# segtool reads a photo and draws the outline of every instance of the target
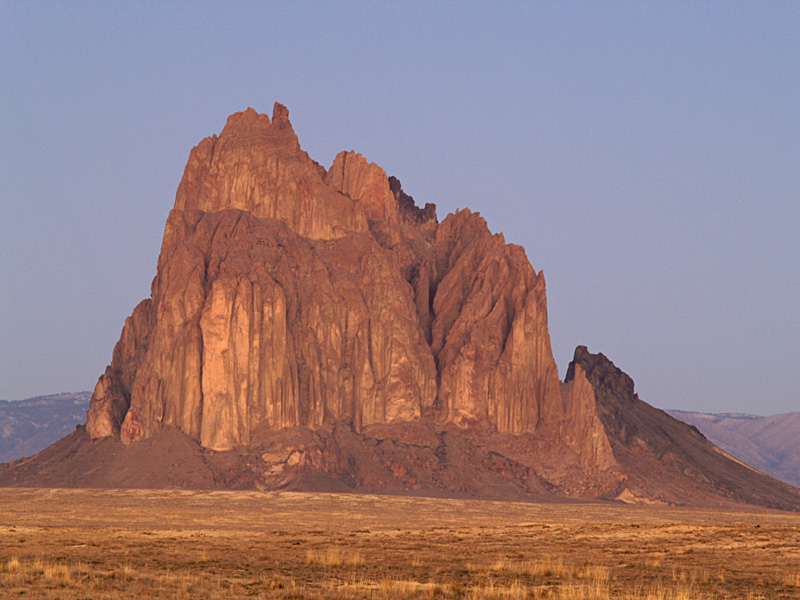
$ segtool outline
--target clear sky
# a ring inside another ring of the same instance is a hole
[[[634,378],[639,396],[659,408],[766,414],[800,409],[800,2],[403,2],[391,8],[380,2],[0,2],[0,399],[18,399],[46,393],[91,389],[108,363],[126,317],[150,291],[165,222],[190,149],[206,136],[220,132],[229,114],[251,106],[270,115],[274,100],[287,105],[303,149],[327,168],[338,151],[354,149],[399,178],[418,203],[436,202],[440,218],[462,206],[482,213],[492,230],[525,247],[533,267],[546,273],[552,346],[562,377],[578,343],[605,354]]]

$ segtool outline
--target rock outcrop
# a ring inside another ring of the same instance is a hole
[[[221,134],[207,138],[192,150],[176,196],[175,210],[214,212],[230,208],[245,211],[255,217],[279,219],[286,222],[298,235],[313,239],[329,239],[343,236],[350,232],[368,231],[367,212],[354,200],[325,182],[325,169],[309,158],[301,148],[289,120],[287,108],[276,104],[272,119],[251,109],[231,116]]]
[[[98,383],[87,418],[87,430],[94,439],[119,433],[124,444],[150,438],[164,425],[176,427],[208,449],[225,450],[250,444],[254,430],[346,423],[358,431],[369,425],[407,423],[425,418],[441,426],[488,426],[501,433],[535,432],[541,424],[568,421],[548,335],[544,277],[534,271],[521,247],[505,244],[502,235],[492,235],[480,215],[463,209],[438,224],[432,204],[420,210],[396,180],[355,152],[340,153],[327,171],[302,152],[284,107],[276,104],[272,120],[249,109],[231,116],[219,137],[208,137],[192,150],[166,229],[151,298],[141,303],[126,323],[111,364]],[[577,449],[586,439],[595,454],[603,434],[588,421],[570,434],[568,444]],[[601,450],[603,465],[612,463]]]
[[[480,215],[464,208],[439,221],[433,203],[419,208],[394,177],[356,152],[340,152],[326,171],[301,149],[284,107],[276,103],[272,119],[251,109],[231,116],[221,134],[207,138],[192,150],[166,228],[151,294],[126,321],[111,362],[94,389],[86,425],[36,457],[0,467],[0,485],[36,485],[343,490],[542,500],[570,496],[671,503],[753,503],[782,508],[800,508],[799,493],[731,460],[692,429],[645,404],[634,394],[633,381],[605,358],[579,347],[562,384],[550,348],[544,275],[533,270],[522,248],[491,232]]]
[[[740,462],[712,444],[695,428],[642,401],[635,392],[633,380],[601,353],[593,354],[579,345],[569,366],[566,381],[576,383],[583,377],[589,382],[595,393],[598,416],[602,423],[622,477],[616,492],[617,499],[628,502],[657,502],[673,504],[717,504],[722,499],[783,509],[800,510],[800,493],[797,489],[771,478]]]

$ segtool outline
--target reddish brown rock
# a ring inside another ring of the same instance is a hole
[[[94,464],[159,464],[159,444],[182,450],[199,474],[185,486],[384,491],[540,499],[555,494],[682,503],[743,500],[777,507],[800,507],[800,495],[748,475],[747,471],[637,399],[631,378],[580,346],[562,385],[550,348],[544,275],[534,270],[522,249],[491,233],[481,215],[463,209],[438,222],[433,204],[420,208],[396,180],[355,152],[340,153],[327,171],[302,151],[283,107],[276,104],[271,120],[251,109],[231,116],[220,136],[205,139],[192,151],[167,224],[151,295],[127,320],[110,365],[97,384],[87,416],[86,432],[78,431],[59,446],[73,458],[60,459],[57,451],[0,472],[0,480],[18,485],[58,481],[58,469],[68,469],[70,485],[118,484],[118,475],[97,471]],[[695,448],[704,461],[697,462],[681,445]],[[745,495],[732,490],[738,484],[750,487]]]
[[[353,199],[360,201],[367,217],[374,220],[387,220],[396,224],[398,217],[398,209],[395,197],[390,188],[388,178],[384,170],[374,163],[370,163],[360,154],[352,152],[340,152],[336,157],[333,164],[325,176],[325,182],[332,187]]]
[[[248,444],[253,429],[262,424],[274,429],[298,425],[320,428],[325,422],[346,421],[359,428],[372,423],[390,423],[418,419],[424,407],[432,406],[436,391],[435,366],[418,324],[410,286],[392,269],[392,257],[366,233],[321,243],[299,237],[283,221],[257,218],[243,211],[175,211],[170,215],[158,273],[153,286],[154,326],[146,340],[123,334],[106,380],[132,362],[139,365],[133,378],[118,377],[116,387],[106,383],[93,400],[90,434],[108,433],[94,424],[94,413],[102,414],[101,405],[117,406],[116,396],[103,398],[105,388],[127,390],[131,405],[121,427],[123,441],[128,443],[152,436],[162,423],[175,426],[211,449],[225,449]],[[133,362],[122,358],[134,354]]]
[[[570,380],[564,384],[562,391],[565,398],[565,411],[568,417],[562,434],[566,442],[580,456],[580,463],[584,468],[609,469],[617,464],[607,435],[597,411],[597,404],[593,386],[586,377],[582,367],[577,363],[570,374]]]
[[[159,439],[187,451],[187,464],[198,465],[197,485],[299,489],[414,491],[493,497],[544,498],[548,493],[675,503],[724,498],[766,503],[769,494],[736,496],[729,486],[747,477],[723,460],[700,466],[675,445],[687,440],[708,457],[715,453],[679,429],[668,440],[660,433],[674,427],[633,396],[632,380],[580,347],[563,385],[550,348],[544,274],[535,272],[522,249],[491,233],[481,215],[463,209],[438,222],[433,204],[420,209],[396,179],[355,152],[340,152],[327,172],[301,149],[284,107],[276,103],[272,119],[251,109],[231,116],[221,134],[205,139],[192,151],[167,224],[150,298],[141,303],[127,320],[110,365],[97,384],[87,416],[87,428],[62,443],[76,459],[69,465],[76,485],[119,480],[114,474],[98,475],[84,440],[96,439],[98,451],[158,464]],[[24,482],[35,471],[57,478],[59,456],[51,451],[40,463],[25,463],[0,474],[0,481]],[[715,489],[713,471],[736,474]],[[792,506],[794,496],[781,488],[779,506]],[[686,474],[702,471],[703,482]]]
[[[633,380],[601,353],[592,354],[583,346],[578,346],[565,379],[574,388],[583,380],[589,383],[594,393],[598,417],[604,429],[620,473],[624,474],[611,496],[623,502],[718,505],[722,502],[748,503],[775,508],[794,510],[800,509],[800,490],[773,479],[734,459],[708,441],[699,431],[642,401],[635,392]]]
[[[485,423],[501,433],[534,432],[541,421],[562,422],[565,417],[547,330],[544,278],[532,269],[521,247],[505,245],[502,235],[492,235],[481,217],[464,209],[437,225],[433,206],[418,209],[396,181],[357,153],[340,153],[327,173],[301,150],[283,107],[276,105],[272,120],[251,110],[231,116],[220,137],[207,138],[192,151],[166,229],[151,299],[140,305],[126,324],[107,373],[100,380],[89,411],[87,429],[95,439],[119,432],[125,444],[152,437],[163,424],[178,428],[208,448],[220,450],[249,444],[255,428],[317,427],[336,422],[350,423],[357,431],[368,425],[412,422],[423,417],[464,427]]]
[[[437,266],[441,268],[442,278],[437,283],[432,309],[431,349],[436,357],[440,375],[440,397],[443,407],[442,420],[462,425],[487,421],[501,432],[533,432],[541,421],[556,421],[564,417],[559,388],[558,374],[550,346],[547,322],[544,277],[533,270],[521,247],[505,244],[502,235],[491,235],[483,219],[476,213],[465,210],[449,216],[436,231]]]
[[[176,196],[175,210],[219,211],[225,209],[245,210],[256,217],[281,219],[287,222],[298,235],[314,239],[328,239],[342,236],[350,232],[368,231],[366,208],[324,182],[325,169],[309,158],[301,148],[289,121],[287,108],[275,103],[272,123],[267,116],[258,114],[252,109],[230,116],[220,136],[206,138],[192,150]],[[380,210],[369,204],[368,209]]]

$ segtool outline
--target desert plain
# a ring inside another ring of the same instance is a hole
[[[404,598],[525,599],[629,599],[800,598],[800,515],[754,509],[685,508],[594,503],[545,504],[369,495],[241,491],[2,489],[0,493],[0,592],[3,598],[86,599],[155,598],[399,599]]]

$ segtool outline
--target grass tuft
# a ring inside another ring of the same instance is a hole
[[[364,564],[364,558],[359,552],[347,552],[338,547],[331,547],[323,550],[318,550],[308,549],[306,553],[306,561],[308,565],[314,565],[328,568],[349,567],[357,567]]]

